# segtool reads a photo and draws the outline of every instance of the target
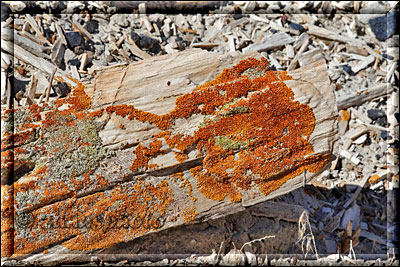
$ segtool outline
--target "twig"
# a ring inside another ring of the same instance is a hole
[[[288,71],[293,70],[295,68],[296,64],[298,61],[300,57],[308,45],[309,43],[309,39],[306,39],[299,50],[292,62],[290,64],[287,70]]]
[[[355,260],[356,260],[356,257],[355,252],[353,248],[352,241],[352,239],[348,240],[350,241],[350,244],[349,257]]]
[[[252,240],[243,244],[240,250],[240,252],[243,252],[243,250],[245,246],[256,242],[260,242],[267,239],[271,238],[275,238],[275,235],[271,236],[273,235],[268,235],[270,236],[265,236],[261,238]]]
[[[46,102],[50,101],[49,100],[50,92],[52,88],[52,84],[55,74],[57,70],[57,68],[55,68],[52,73],[49,80],[49,84],[48,86],[46,98]]]
[[[27,106],[31,105],[35,103],[34,98],[38,82],[38,79],[36,79],[35,75],[32,75],[31,78],[31,82],[30,87],[27,94],[27,98],[25,104],[25,106]]]
[[[50,91],[52,82],[54,78],[54,76],[57,70],[57,68],[55,68],[52,73],[48,81],[49,81],[49,85],[48,86],[42,94],[39,99],[38,103],[40,104],[42,101],[45,95],[46,95],[46,103],[49,99]]]
[[[300,217],[298,222],[299,230],[299,234],[300,234],[298,242],[302,241],[301,247],[304,255],[304,241],[307,241],[305,257],[307,257],[308,252],[311,247],[312,250],[311,241],[312,241],[314,249],[317,259],[319,258],[315,242],[315,240],[310,223],[308,217],[307,211],[303,211],[303,212]],[[303,235],[306,233],[307,227],[308,226],[310,233]]]
[[[93,38],[91,34],[78,23],[80,22],[73,22],[72,25],[75,29],[81,33],[85,40],[92,40]]]
[[[8,77],[6,80],[7,96],[7,109],[11,109],[12,107],[12,98],[11,85]]]
[[[366,183],[368,180],[370,176],[369,174],[365,175],[364,176],[359,185],[359,186],[355,192],[352,196],[343,206],[343,208],[347,208],[358,196]]]

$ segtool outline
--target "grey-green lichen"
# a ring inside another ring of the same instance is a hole
[[[91,120],[76,120],[73,126],[64,125],[59,127],[51,132],[52,135],[66,136],[66,138],[48,138],[46,144],[48,146],[47,150],[55,153],[50,157],[48,158],[49,172],[52,178],[67,180],[73,176],[77,177],[97,168],[101,160],[110,155],[110,152],[103,147],[98,132],[104,127],[104,123]]]
[[[241,149],[245,148],[249,142],[250,141],[241,141],[243,142],[233,140],[225,136],[216,136],[215,139],[215,143],[219,146],[224,149],[230,149],[234,150]]]
[[[222,116],[226,117],[228,116],[232,116],[236,114],[245,113],[249,110],[249,108],[244,106],[238,106],[234,107],[230,109],[229,109],[222,114]]]

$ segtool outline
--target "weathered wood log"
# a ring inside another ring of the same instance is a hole
[[[256,53],[237,56],[221,55],[197,49],[151,58],[128,65],[112,66],[98,70],[91,84],[78,84],[66,98],[41,106],[33,105],[13,111],[2,111],[3,122],[14,122],[15,134],[11,126],[7,126],[2,137],[2,176],[8,177],[2,185],[2,233],[2,256],[24,256],[34,253],[45,253],[47,248],[62,248],[51,253],[91,252],[153,232],[184,224],[203,221],[240,211],[247,207],[287,193],[302,186],[322,171],[329,161],[336,136],[336,107],[324,60],[319,60],[289,73],[270,70],[267,61]]]

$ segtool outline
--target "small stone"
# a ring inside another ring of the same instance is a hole
[[[237,20],[243,17],[243,15],[241,14],[234,14],[233,17],[234,20]]]
[[[304,32],[305,30],[303,26],[299,24],[291,22],[290,21],[288,25],[292,28],[301,32]]]
[[[397,25],[396,22],[397,18],[396,12],[392,12],[384,16],[373,18],[369,20],[369,24],[372,31],[379,40],[383,41],[389,38],[395,33]]]
[[[348,74],[352,76],[355,75],[355,74],[351,68],[351,67],[347,65],[343,65],[342,67],[344,71],[348,73]]]
[[[129,25],[129,20],[126,14],[115,14],[111,16],[110,20],[116,24],[122,27],[128,27]]]
[[[382,118],[387,116],[386,115],[384,111],[380,109],[371,109],[367,111],[367,113],[368,117],[374,121],[378,119],[378,118]]]
[[[70,89],[66,83],[67,82],[57,82],[57,85],[55,86],[54,87],[57,95],[61,98],[67,96],[70,91]]]
[[[98,21],[94,20],[91,20],[86,23],[86,28],[89,33],[97,33],[98,31],[99,24]]]
[[[398,112],[396,112],[395,114],[394,112],[394,117],[395,117],[398,123],[400,123],[400,116]]]
[[[393,138],[389,135],[388,131],[381,131],[380,133],[380,137],[384,140],[387,141],[385,140],[390,140]]]
[[[381,117],[383,118],[379,118],[376,120],[376,124],[377,124],[383,127],[388,127],[387,118],[388,117]]]
[[[78,46],[74,47],[74,53],[78,55],[82,54],[84,51],[84,50],[81,46]]]
[[[81,45],[83,42],[83,38],[79,32],[74,31],[72,32],[66,32],[65,35],[66,38],[69,46],[73,48],[74,47]]]

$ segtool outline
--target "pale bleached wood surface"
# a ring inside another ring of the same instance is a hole
[[[38,214],[61,212],[59,206],[72,200],[85,202],[97,195],[111,195],[122,188],[134,187],[138,178],[156,185],[161,181],[166,181],[174,196],[173,205],[168,208],[161,227],[157,231],[187,223],[180,217],[174,220],[169,220],[177,215],[179,210],[195,208],[197,214],[194,223],[216,218],[241,211],[245,208],[290,192],[302,186],[322,171],[311,173],[307,171],[296,177],[289,180],[279,188],[265,196],[255,185],[242,193],[243,197],[242,202],[234,203],[227,198],[222,201],[216,201],[208,198],[198,191],[195,178],[191,175],[190,168],[202,164],[203,157],[196,157],[196,153],[189,153],[189,158],[181,164],[176,160],[172,149],[163,144],[165,154],[154,157],[149,163],[158,165],[161,167],[127,176],[122,175],[129,173],[129,168],[132,163],[132,154],[139,142],[147,145],[154,135],[162,131],[149,123],[126,119],[112,113],[106,120],[105,126],[99,133],[103,146],[115,150],[115,157],[103,159],[93,174],[107,177],[109,184],[84,187],[74,192],[72,198],[70,192],[49,201],[32,202],[29,208],[20,206],[20,210],[34,211]],[[211,80],[225,68],[231,67],[241,60],[250,56],[261,58],[257,53],[242,55],[238,54],[222,55],[198,49],[193,49],[182,52],[151,58],[128,65],[109,67],[97,70],[95,78],[84,88],[92,101],[91,109],[96,110],[112,105],[128,104],[147,112],[162,115],[174,109],[176,97],[192,92],[196,86]],[[320,59],[316,61],[310,61],[307,66],[288,72],[295,80],[284,81],[294,92],[294,100],[308,105],[312,108],[316,121],[315,128],[309,140],[316,154],[330,155],[336,138],[336,120],[337,112],[332,87],[329,81],[325,60]],[[178,133],[193,133],[204,118],[200,115],[196,115],[186,119],[178,119],[172,130]],[[53,253],[72,253],[59,242],[64,241],[69,244],[80,242],[86,231],[65,234],[62,240],[56,240],[48,246],[62,248]],[[183,173],[183,177],[189,181],[193,190],[192,197],[198,198],[196,202],[190,200],[185,188],[171,176],[181,169]],[[151,230],[145,233],[133,234],[128,233],[121,239],[116,242],[125,242],[155,231]],[[33,178],[28,176],[17,181],[19,185],[30,182]],[[45,183],[56,183],[57,178],[53,177]],[[113,240],[112,233],[106,234],[105,239]],[[119,126],[124,124],[124,130]]]

